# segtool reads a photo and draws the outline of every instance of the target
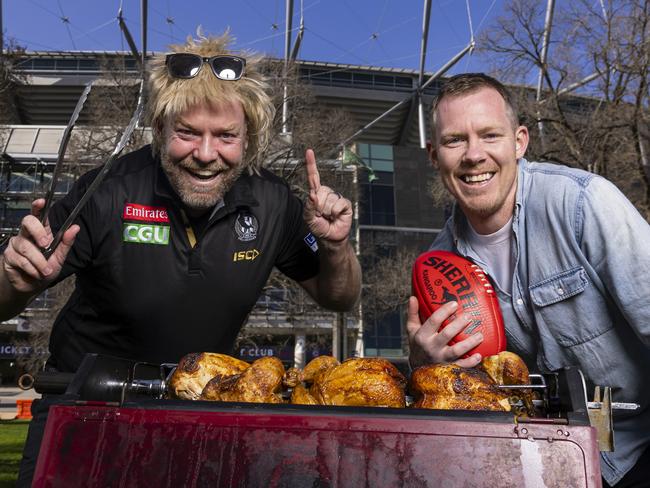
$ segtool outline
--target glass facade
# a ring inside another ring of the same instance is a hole
[[[368,173],[368,178],[361,175],[359,179],[360,200],[359,222],[362,228],[361,237],[363,243],[362,264],[364,271],[370,271],[376,266],[381,266],[382,259],[393,256],[396,248],[395,233],[365,228],[363,226],[392,226],[396,224],[394,176],[394,156],[393,147],[389,145],[365,144],[357,144],[357,154],[372,171]],[[363,299],[364,337],[365,356],[398,357],[404,356],[402,326],[402,310],[395,310],[377,314],[378,307],[375,301],[373,290],[365,289]]]
[[[361,176],[359,181],[360,199],[360,210],[359,221],[360,225],[395,225],[394,171],[393,154],[393,146],[370,144],[357,144],[357,153],[366,165],[373,170],[372,177],[366,178]]]
[[[394,311],[386,314],[379,318],[370,318],[365,322],[364,333],[365,356],[392,357],[401,357],[405,355],[402,345],[402,315],[401,311]]]

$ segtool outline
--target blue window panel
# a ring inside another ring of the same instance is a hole
[[[357,151],[358,155],[362,158],[367,159],[370,157],[370,149],[368,144],[359,143],[358,145],[357,143]]]
[[[391,145],[387,145],[373,144],[370,149],[371,149],[371,158],[373,159],[393,160],[393,148]]]

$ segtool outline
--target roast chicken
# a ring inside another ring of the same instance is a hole
[[[169,381],[169,391],[171,395],[177,398],[191,400],[198,400],[205,386],[212,378],[219,377],[227,377],[239,374],[249,367],[248,363],[227,355],[215,353],[205,353],[191,353],[183,357],[179,362]]]
[[[434,364],[417,368],[412,374],[410,384],[410,391],[415,395],[415,408],[444,409],[510,411],[510,405],[507,392],[500,390],[496,384],[485,371],[477,368],[463,368],[454,364]]]
[[[297,368],[290,368],[285,375],[284,384],[289,387],[295,387],[303,382],[311,384],[313,383],[316,377],[325,371],[339,365],[340,363],[336,358],[326,355],[321,355],[312,360],[301,370]]]
[[[485,358],[479,366],[474,368],[463,368],[454,364],[438,364],[424,366],[416,369],[411,376],[409,388],[415,397],[415,408],[503,411],[511,412],[511,400],[526,397],[529,393],[515,390],[500,389],[497,385],[506,385],[529,384],[528,368],[520,357],[510,352],[503,352],[496,355]],[[523,403],[528,404],[527,397]]]
[[[307,405],[318,405],[318,403],[305,386],[301,383],[300,383],[293,387],[291,395],[290,403],[294,404]]]
[[[197,353],[184,356],[169,381],[171,395],[185,399],[234,402],[283,403],[283,386],[291,389],[291,404],[317,405],[406,407],[406,379],[392,363],[382,358],[352,358],[341,363],[331,356],[319,356],[306,365],[304,369],[291,368],[285,372],[282,362],[277,357],[265,357],[250,364],[226,355],[211,353]],[[462,368],[453,364],[428,365],[416,369],[411,376],[408,389],[414,398],[413,406],[417,408],[505,411],[510,412],[512,404],[523,405],[523,412],[533,412],[532,393],[527,389],[501,389],[498,385],[524,385],[529,383],[529,371],[522,359],[512,352],[504,352],[485,358],[476,368]]]
[[[406,379],[393,364],[383,358],[353,358],[333,367],[320,370],[315,376],[309,392],[317,404],[325,405],[396,407],[405,407],[405,391]]]
[[[486,372],[494,381],[497,385],[517,385],[528,384],[529,380],[529,371],[523,360],[517,354],[507,351],[503,351],[498,354],[484,358],[478,367]]]
[[[227,377],[215,377],[207,383],[200,396],[201,400],[236,402],[267,403],[283,403],[281,395],[282,380],[285,373],[284,366],[278,358],[271,356],[259,359],[254,362],[244,371],[239,375]]]

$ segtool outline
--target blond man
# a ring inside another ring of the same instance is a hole
[[[348,239],[352,218],[351,202],[320,182],[313,151],[307,151],[306,158],[310,195],[304,207],[285,182],[261,167],[260,155],[269,142],[274,109],[256,57],[234,55],[228,48],[230,37],[226,34],[217,38],[205,37],[172,47],[172,53],[153,59],[149,83],[148,118],[153,131],[153,143],[118,159],[52,254],[47,260],[42,252],[94,178],[97,170],[81,177],[69,194],[53,206],[46,226],[37,219],[45,200],[35,201],[18,234],[9,241],[0,270],[0,319],[7,319],[22,311],[34,296],[71,274],[76,274],[76,290],[53,324],[47,369],[74,373],[86,353],[100,353],[141,361],[174,363],[187,353],[199,351],[231,352],[237,335],[274,266],[301,285],[319,304],[334,310],[348,310],[357,300],[360,289],[360,267]],[[29,484],[39,446],[50,398],[33,407],[34,417],[21,468],[19,484]]]

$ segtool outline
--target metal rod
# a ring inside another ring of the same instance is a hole
[[[3,0],[0,0],[0,55],[3,54],[4,50],[4,34],[3,13]]]
[[[422,33],[418,85],[418,89],[422,86],[424,77],[425,61],[426,57],[428,37],[430,18],[431,4],[431,0],[425,0],[424,3],[423,18]],[[426,148],[426,123],[425,119],[422,92],[418,91],[417,99],[418,105],[418,122],[420,145],[422,149]]]
[[[636,403],[615,402],[611,402],[611,410],[636,410],[640,409],[640,404]],[[592,409],[598,409],[602,407],[603,402],[597,401],[592,402],[587,402],[587,408]]]
[[[597,72],[591,74],[579,81],[570,85],[559,91],[558,90],[557,96],[562,95],[570,92],[575,90],[600,77],[604,74]]]
[[[544,80],[544,75],[547,70],[547,63],[548,47],[551,31],[554,6],[554,0],[548,0],[546,14],[542,45],[542,49],[540,63],[536,96],[536,100],[539,104],[541,100],[543,80]],[[538,113],[538,128],[540,135],[540,139],[543,149],[545,144],[544,135],[544,127],[539,110]]]
[[[286,134],[289,132],[288,127],[288,88],[287,84],[288,68],[290,59],[291,45],[291,35],[293,11],[293,0],[286,0],[285,25],[285,30],[284,75],[283,97],[282,112],[282,133]]]
[[[123,18],[121,7],[117,15],[119,26],[123,33],[133,55],[136,61],[140,66],[141,70],[143,69],[142,62],[142,57],[138,50],[134,40]]]
[[[296,61],[300,48],[301,44],[304,34],[304,25],[303,4],[303,0],[300,0],[300,25],[299,29],[290,57],[291,61]]]
[[[414,89],[412,93],[379,116],[339,144],[339,147],[343,147],[352,140],[401,106],[413,99],[418,94],[418,89]],[[449,61],[425,82],[419,89],[423,90],[435,80],[441,76],[454,65],[469,51],[473,50],[475,44],[473,41],[462,50]]]
[[[418,93],[417,97],[418,109],[418,123],[420,146],[421,150],[426,148],[426,122],[425,118],[423,97],[421,93]]]
[[[471,40],[469,44],[458,53],[449,61],[428,79],[419,89],[423,90],[430,85],[430,84],[441,76],[445,73],[465,56],[469,52],[473,50],[475,46],[475,41]]]
[[[148,30],[147,32],[148,10],[148,0],[141,0],[141,44],[142,48],[141,59],[142,77],[144,78],[144,74],[146,61],[147,43],[147,38]]]

